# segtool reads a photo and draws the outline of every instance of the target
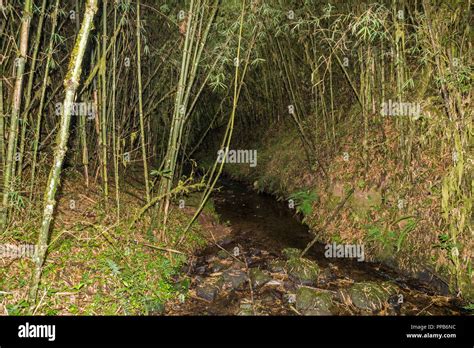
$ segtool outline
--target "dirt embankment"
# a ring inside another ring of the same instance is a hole
[[[361,146],[361,137],[348,131],[343,143],[339,144],[337,150],[319,154],[323,161],[327,174],[325,179],[316,165],[310,166],[300,141],[296,132],[290,132],[287,127],[272,128],[257,140],[244,143],[236,141],[234,148],[256,149],[258,154],[258,164],[255,168],[244,164],[227,164],[225,170],[231,177],[253,183],[255,190],[270,193],[286,201],[295,203],[295,209],[300,212],[306,224],[320,236],[319,240],[324,243],[358,244],[365,245],[366,261],[377,261],[391,266],[411,276],[429,283],[442,293],[458,295],[471,302],[474,298],[474,286],[471,266],[474,237],[461,234],[457,245],[462,263],[458,267],[458,276],[454,274],[451,255],[452,250],[443,238],[447,235],[441,209],[441,190],[443,176],[450,164],[448,154],[440,157],[439,152],[427,145],[420,144],[419,154],[408,169],[411,177],[407,178],[397,159],[396,144],[398,140],[392,123],[387,122],[371,130],[372,142],[380,145],[373,149],[367,169],[364,164]],[[355,191],[336,219],[322,230],[322,226],[351,188]]]

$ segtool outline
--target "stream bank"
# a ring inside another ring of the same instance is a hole
[[[457,315],[463,312],[457,299],[437,294],[433,289],[417,281],[407,278],[380,264],[335,258],[325,258],[323,244],[316,244],[303,259],[297,255],[312,238],[307,226],[299,222],[292,211],[269,195],[256,193],[251,187],[240,182],[224,179],[219,190],[214,193],[214,206],[222,221],[230,227],[231,233],[209,246],[189,260],[185,270],[191,280],[188,296],[167,304],[166,315],[399,315]]]
[[[394,124],[387,120],[369,129],[373,143],[382,144],[377,146],[370,165],[366,166],[362,153],[361,134],[352,134],[357,125],[349,118],[338,126],[341,140],[335,147],[323,146],[309,159],[298,133],[290,122],[275,122],[265,129],[256,127],[250,134],[242,125],[235,131],[232,149],[256,149],[258,166],[253,167],[246,163],[225,164],[224,174],[233,179],[250,183],[255,191],[267,193],[287,202],[293,198],[295,208],[312,231],[318,231],[318,242],[325,243],[364,245],[365,260],[384,264],[411,278],[430,283],[439,293],[463,298],[467,307],[474,307],[474,275],[472,265],[472,252],[474,248],[472,233],[460,233],[458,242],[453,244],[447,230],[446,214],[443,210],[443,176],[450,164],[439,160],[439,154],[429,147],[423,148],[423,157],[417,161],[413,161],[408,169],[402,167],[398,159],[397,138],[385,136],[394,133]],[[219,143],[214,143],[200,153],[200,162],[204,169],[212,165]],[[354,192],[336,218],[325,227],[327,219],[352,188]],[[459,263],[453,257],[459,252]],[[409,177],[403,173],[407,170],[412,173]],[[351,110],[347,113],[356,113],[357,109]],[[464,224],[469,225],[467,218]]]

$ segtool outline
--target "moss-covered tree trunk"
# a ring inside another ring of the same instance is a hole
[[[36,266],[34,272],[30,289],[30,301],[35,301],[43,264],[45,259],[48,243],[50,226],[53,219],[53,214],[56,204],[55,198],[60,179],[62,166],[67,150],[67,143],[69,136],[69,128],[72,108],[81,73],[82,63],[93,21],[97,8],[97,0],[87,0],[85,12],[80,31],[76,39],[75,45],[71,57],[68,72],[64,82],[65,92],[65,96],[63,104],[63,111],[57,136],[57,146],[55,150],[53,164],[45,191],[43,218],[37,244],[37,250],[35,256],[35,260]]]

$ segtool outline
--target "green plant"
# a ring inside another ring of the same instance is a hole
[[[289,200],[290,199],[294,200],[296,205],[296,209],[298,213],[302,213],[305,216],[309,216],[312,212],[312,205],[318,198],[317,194],[314,191],[308,190],[304,191],[299,191],[294,193],[289,196]]]
[[[408,234],[416,228],[417,224],[416,220],[412,219],[409,219],[407,223],[399,233],[396,242],[397,253],[401,250],[401,247]]]
[[[25,312],[29,307],[29,303],[27,300],[23,299],[18,302],[19,303],[13,304],[9,304],[6,306],[7,312],[10,314],[8,315],[15,316],[27,314]]]
[[[395,250],[397,253],[401,251],[403,243],[406,239],[408,234],[416,228],[417,224],[416,220],[409,217],[400,219],[396,221],[398,222],[408,218],[408,221],[404,227],[398,232],[388,229],[383,229],[378,226],[372,225],[366,226],[367,230],[367,237],[366,237],[368,241],[376,241],[381,245],[383,249],[387,251],[391,251]]]
[[[456,244],[452,241],[451,237],[446,233],[441,233],[443,234],[438,235],[438,243],[434,245],[434,247],[439,248],[443,250],[450,252]]]
[[[474,303],[469,303],[469,304],[463,307],[465,309],[469,311],[473,311],[474,313]]]

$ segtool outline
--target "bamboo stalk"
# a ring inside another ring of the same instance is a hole
[[[239,79],[239,70],[240,64],[236,64],[234,78],[233,101],[231,114],[229,120],[223,140],[221,148],[225,149],[225,154],[224,158],[226,158],[232,136],[236,111],[241,89],[245,75],[246,74],[249,62],[249,56],[248,56],[241,76]],[[214,189],[215,185],[221,174],[225,163],[225,159],[219,164],[219,168],[216,175],[213,175],[217,165],[217,160],[216,160],[210,175],[208,183],[204,192],[199,206],[192,218],[188,223],[182,235],[177,244],[178,247],[185,239],[188,231],[201,212]],[[240,62],[241,43],[243,27],[243,20],[245,12],[245,0],[243,0],[242,5],[237,51],[237,62]],[[251,51],[251,47],[249,48],[249,55]]]
[[[55,198],[60,179],[62,166],[67,149],[67,143],[69,136],[69,128],[71,117],[71,111],[75,96],[76,91],[79,84],[83,59],[91,29],[92,29],[94,17],[97,10],[97,0],[88,0],[87,2],[84,16],[80,31],[76,39],[75,45],[71,55],[68,73],[64,82],[65,94],[59,132],[57,136],[57,144],[54,155],[53,164],[49,177],[45,192],[43,218],[40,231],[38,236],[37,249],[34,260],[36,265],[31,282],[29,295],[30,303],[34,303],[35,301],[48,246],[49,232],[56,204]]]
[[[176,158],[179,148],[178,138],[184,117],[186,113],[186,106],[183,102],[183,97],[186,88],[187,74],[191,56],[193,39],[192,40],[193,33],[196,27],[196,23],[194,9],[195,0],[191,0],[190,2],[185,39],[181,63],[181,67],[177,91],[175,99],[173,115],[168,143],[164,164],[164,169],[166,173],[160,180],[159,194],[162,195],[167,192],[170,192],[176,164]],[[163,227],[160,238],[164,238],[164,228],[166,223],[169,205],[169,196],[166,195],[159,208],[159,214],[158,219],[161,220],[161,214],[163,214]]]
[[[29,116],[29,111],[31,99],[31,93],[35,74],[37,57],[39,49],[41,38],[44,20],[46,9],[46,0],[42,0],[38,25],[36,32],[35,42],[33,51],[26,90],[25,105],[23,114],[21,120],[21,127],[20,144],[18,164],[18,171],[17,178],[20,182],[21,180],[23,168],[24,151],[25,145],[25,135],[29,122],[28,120]]]
[[[4,80],[0,79],[0,163],[3,169],[5,168],[5,150],[4,133],[5,125],[4,118],[5,120],[3,97],[3,81]]]
[[[1,210],[0,215],[0,229],[4,230],[7,223],[8,215],[9,197],[14,188],[13,186],[14,154],[16,149],[17,137],[17,133],[20,111],[21,103],[24,72],[27,55],[29,32],[32,15],[32,0],[26,0],[24,5],[20,35],[20,41],[19,50],[16,62],[16,72],[15,85],[13,95],[10,126],[8,140],[8,144],[6,162],[4,173],[4,190]]]
[[[101,135],[102,155],[102,175],[104,194],[104,198],[105,206],[107,206],[108,198],[108,171],[107,148],[107,62],[106,58],[107,54],[107,0],[102,1],[103,6],[102,11],[102,56],[100,73],[101,89],[101,101],[100,105],[101,115],[101,127],[100,131]]]
[[[56,0],[53,12],[51,17],[52,25],[48,48],[47,49],[47,56],[43,80],[39,105],[37,113],[35,129],[33,145],[33,149],[31,173],[30,200],[33,195],[33,190],[35,182],[37,155],[41,129],[42,111],[43,113],[44,102],[49,75],[50,63],[52,58],[54,41],[53,39],[56,31],[59,6],[59,0]]]
[[[147,202],[150,202],[150,193],[148,173],[148,169],[146,148],[146,144],[144,124],[143,106],[142,95],[141,58],[141,37],[140,30],[141,32],[140,15],[140,0],[138,0],[136,9],[137,13],[137,26],[136,30],[137,52],[137,68],[138,90],[139,109],[140,131],[141,145],[144,176]]]
[[[112,50],[112,115],[112,139],[114,171],[115,187],[115,191],[117,210],[117,221],[121,220],[120,219],[120,200],[119,177],[119,165],[118,161],[119,157],[116,138],[116,98],[116,43],[114,39]],[[117,29],[117,4],[114,4],[114,33]]]

